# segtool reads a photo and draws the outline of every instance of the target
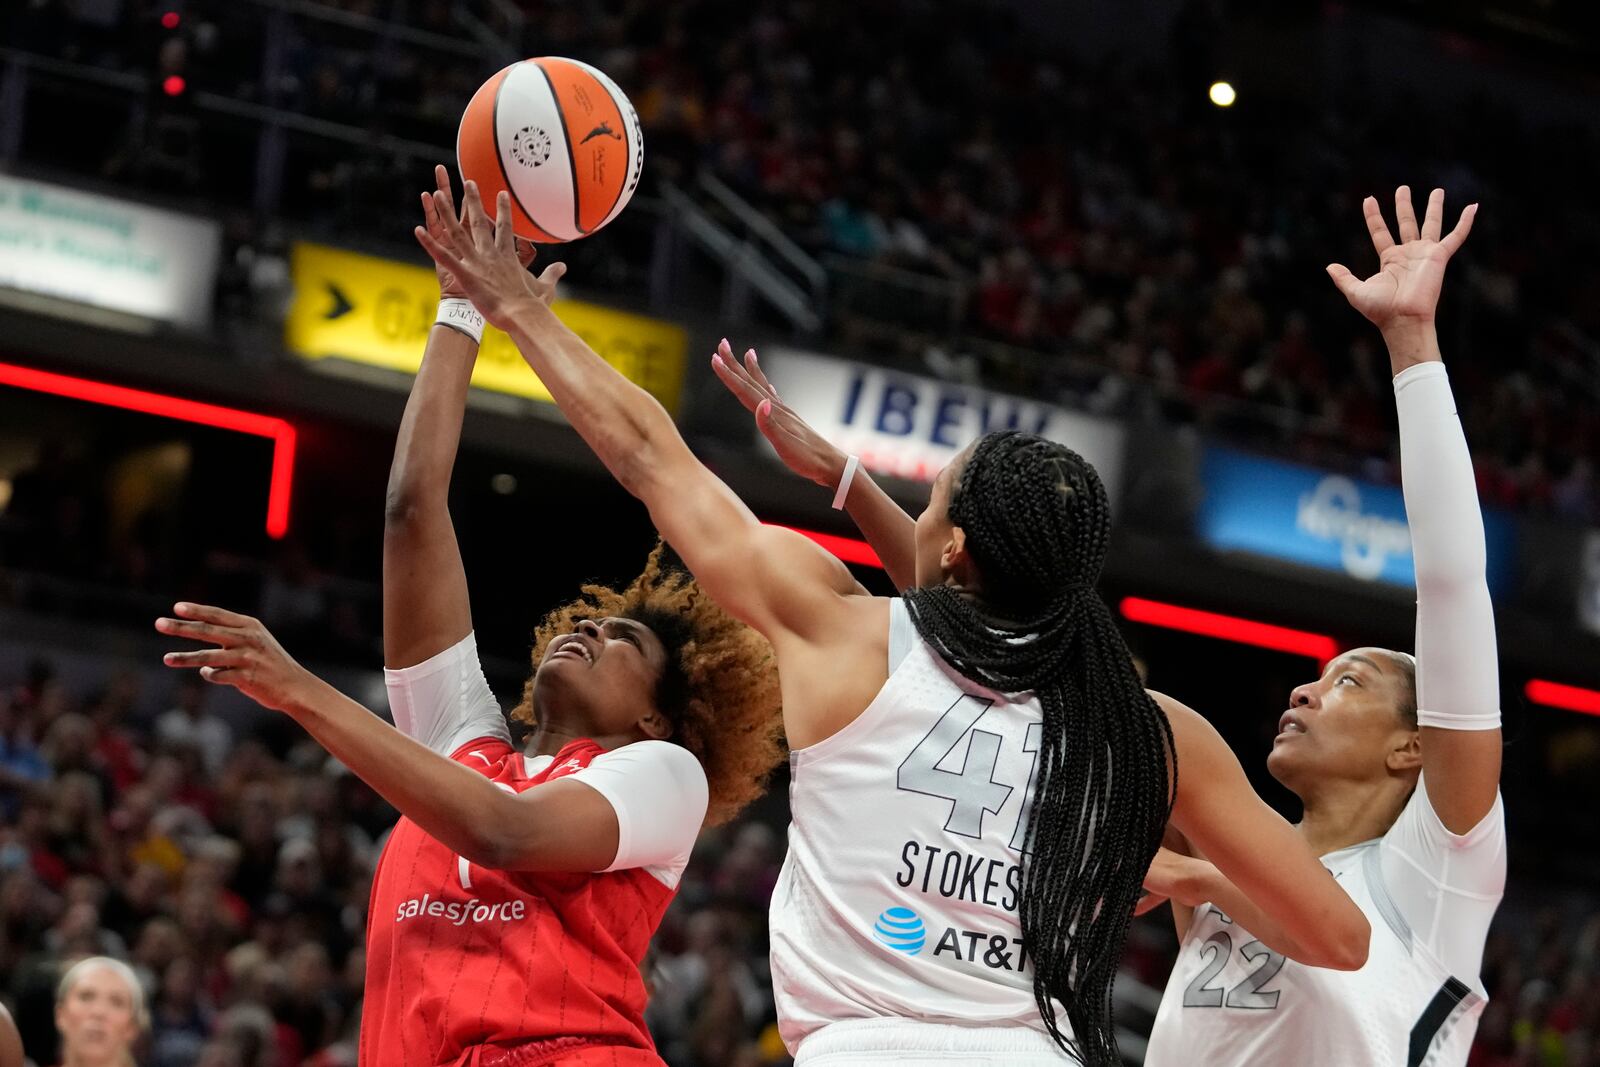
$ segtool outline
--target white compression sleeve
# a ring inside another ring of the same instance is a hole
[[[1416,637],[1418,724],[1459,731],[1500,729],[1498,658],[1493,613],[1486,577],[1486,545],[1473,468],[1444,364],[1430,361],[1406,369],[1394,378],[1402,457],[1402,485],[1413,547],[1418,599]]]

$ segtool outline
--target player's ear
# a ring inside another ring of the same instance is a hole
[[[1422,763],[1420,730],[1410,730],[1405,733],[1401,742],[1391,749],[1385,764],[1391,771],[1404,772],[1421,769]]]
[[[964,583],[969,576],[966,571],[970,568],[970,557],[965,546],[965,532],[960,526],[952,526],[949,537],[941,553],[941,566],[946,573],[954,574]]]
[[[673,725],[670,719],[657,709],[652,708],[648,713],[638,720],[638,726],[648,739],[659,740],[666,740],[670,738],[673,732]]]

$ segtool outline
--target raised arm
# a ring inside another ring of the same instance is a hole
[[[1444,191],[1434,189],[1419,229],[1407,187],[1395,193],[1400,242],[1393,241],[1375,198],[1364,201],[1366,221],[1380,260],[1379,272],[1363,281],[1336,264],[1328,272],[1350,303],[1381,330],[1390,354],[1399,420],[1403,488],[1412,541],[1418,596],[1416,644],[1417,717],[1422,737],[1423,782],[1430,804],[1447,830],[1463,836],[1492,811],[1498,793],[1502,751],[1497,645],[1486,575],[1486,546],[1472,463],[1440,352],[1434,318],[1446,265],[1470,232],[1477,205],[1467,206],[1454,230],[1442,236]]]
[[[1308,965],[1347,970],[1359,969],[1366,961],[1371,927],[1363,914],[1312,852],[1302,836],[1255,793],[1235,756],[1212,726],[1190,708],[1162,694],[1153,694],[1166,712],[1173,728],[1179,763],[1178,790],[1170,822],[1237,891],[1224,897],[1233,907],[1205,894],[1219,889],[1192,881],[1187,891],[1182,885],[1145,883],[1148,889],[1190,906],[1211,898],[1275,951]],[[1167,871],[1182,875],[1168,863]]]
[[[508,199],[502,192],[493,224],[484,214],[475,183],[468,182],[464,226],[446,213],[442,217],[452,248],[418,227],[416,236],[438,263],[453,273],[488,320],[508,331],[568,420],[622,486],[645,503],[659,532],[678,552],[704,590],[724,608],[771,639],[781,655],[790,641],[839,640],[847,601],[861,589],[839,561],[798,533],[762,525],[742,502],[690,452],[667,412],[653,397],[618,373],[555,316],[548,307],[560,265],[535,278],[518,267],[512,248]]]
[[[469,383],[478,351],[478,341],[465,330],[437,324],[430,329],[426,349],[400,424],[386,493],[383,553],[383,636],[385,665],[393,669],[413,666],[462,641],[472,629],[467,582],[448,506],[448,493],[463,420]],[[424,193],[421,200],[428,231],[445,240],[433,194]],[[450,299],[465,300],[465,294],[448,270],[439,268],[441,305]],[[448,175],[441,166],[435,172],[446,210],[450,210]]]
[[[823,437],[785,403],[762,371],[755,349],[747,351],[742,364],[734,357],[726,339],[722,341],[712,367],[725,386],[755,417],[758,428],[791,471],[834,493],[844,477],[849,457]],[[862,469],[855,470],[843,506],[878,555],[897,590],[915,586],[915,521]]]

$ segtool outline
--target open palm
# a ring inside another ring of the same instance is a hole
[[[1430,196],[1424,220],[1419,228],[1413,209],[1409,187],[1401,186],[1396,190],[1396,212],[1401,242],[1394,241],[1375,198],[1369,197],[1363,201],[1364,214],[1379,260],[1379,272],[1362,280],[1341,264],[1332,264],[1326,270],[1352,306],[1382,330],[1406,321],[1432,321],[1437,304],[1447,263],[1469,235],[1478,205],[1467,206],[1453,231],[1441,237],[1444,201],[1444,191],[1436,188]]]

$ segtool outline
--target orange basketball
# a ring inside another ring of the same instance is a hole
[[[456,146],[462,179],[475,181],[490,212],[500,189],[509,191],[516,234],[540,243],[572,241],[598,231],[622,211],[637,188],[642,168],[643,141],[635,108],[610,78],[596,68],[570,58],[546,57],[525,60],[502,69],[483,84],[470,101],[461,122]]]

